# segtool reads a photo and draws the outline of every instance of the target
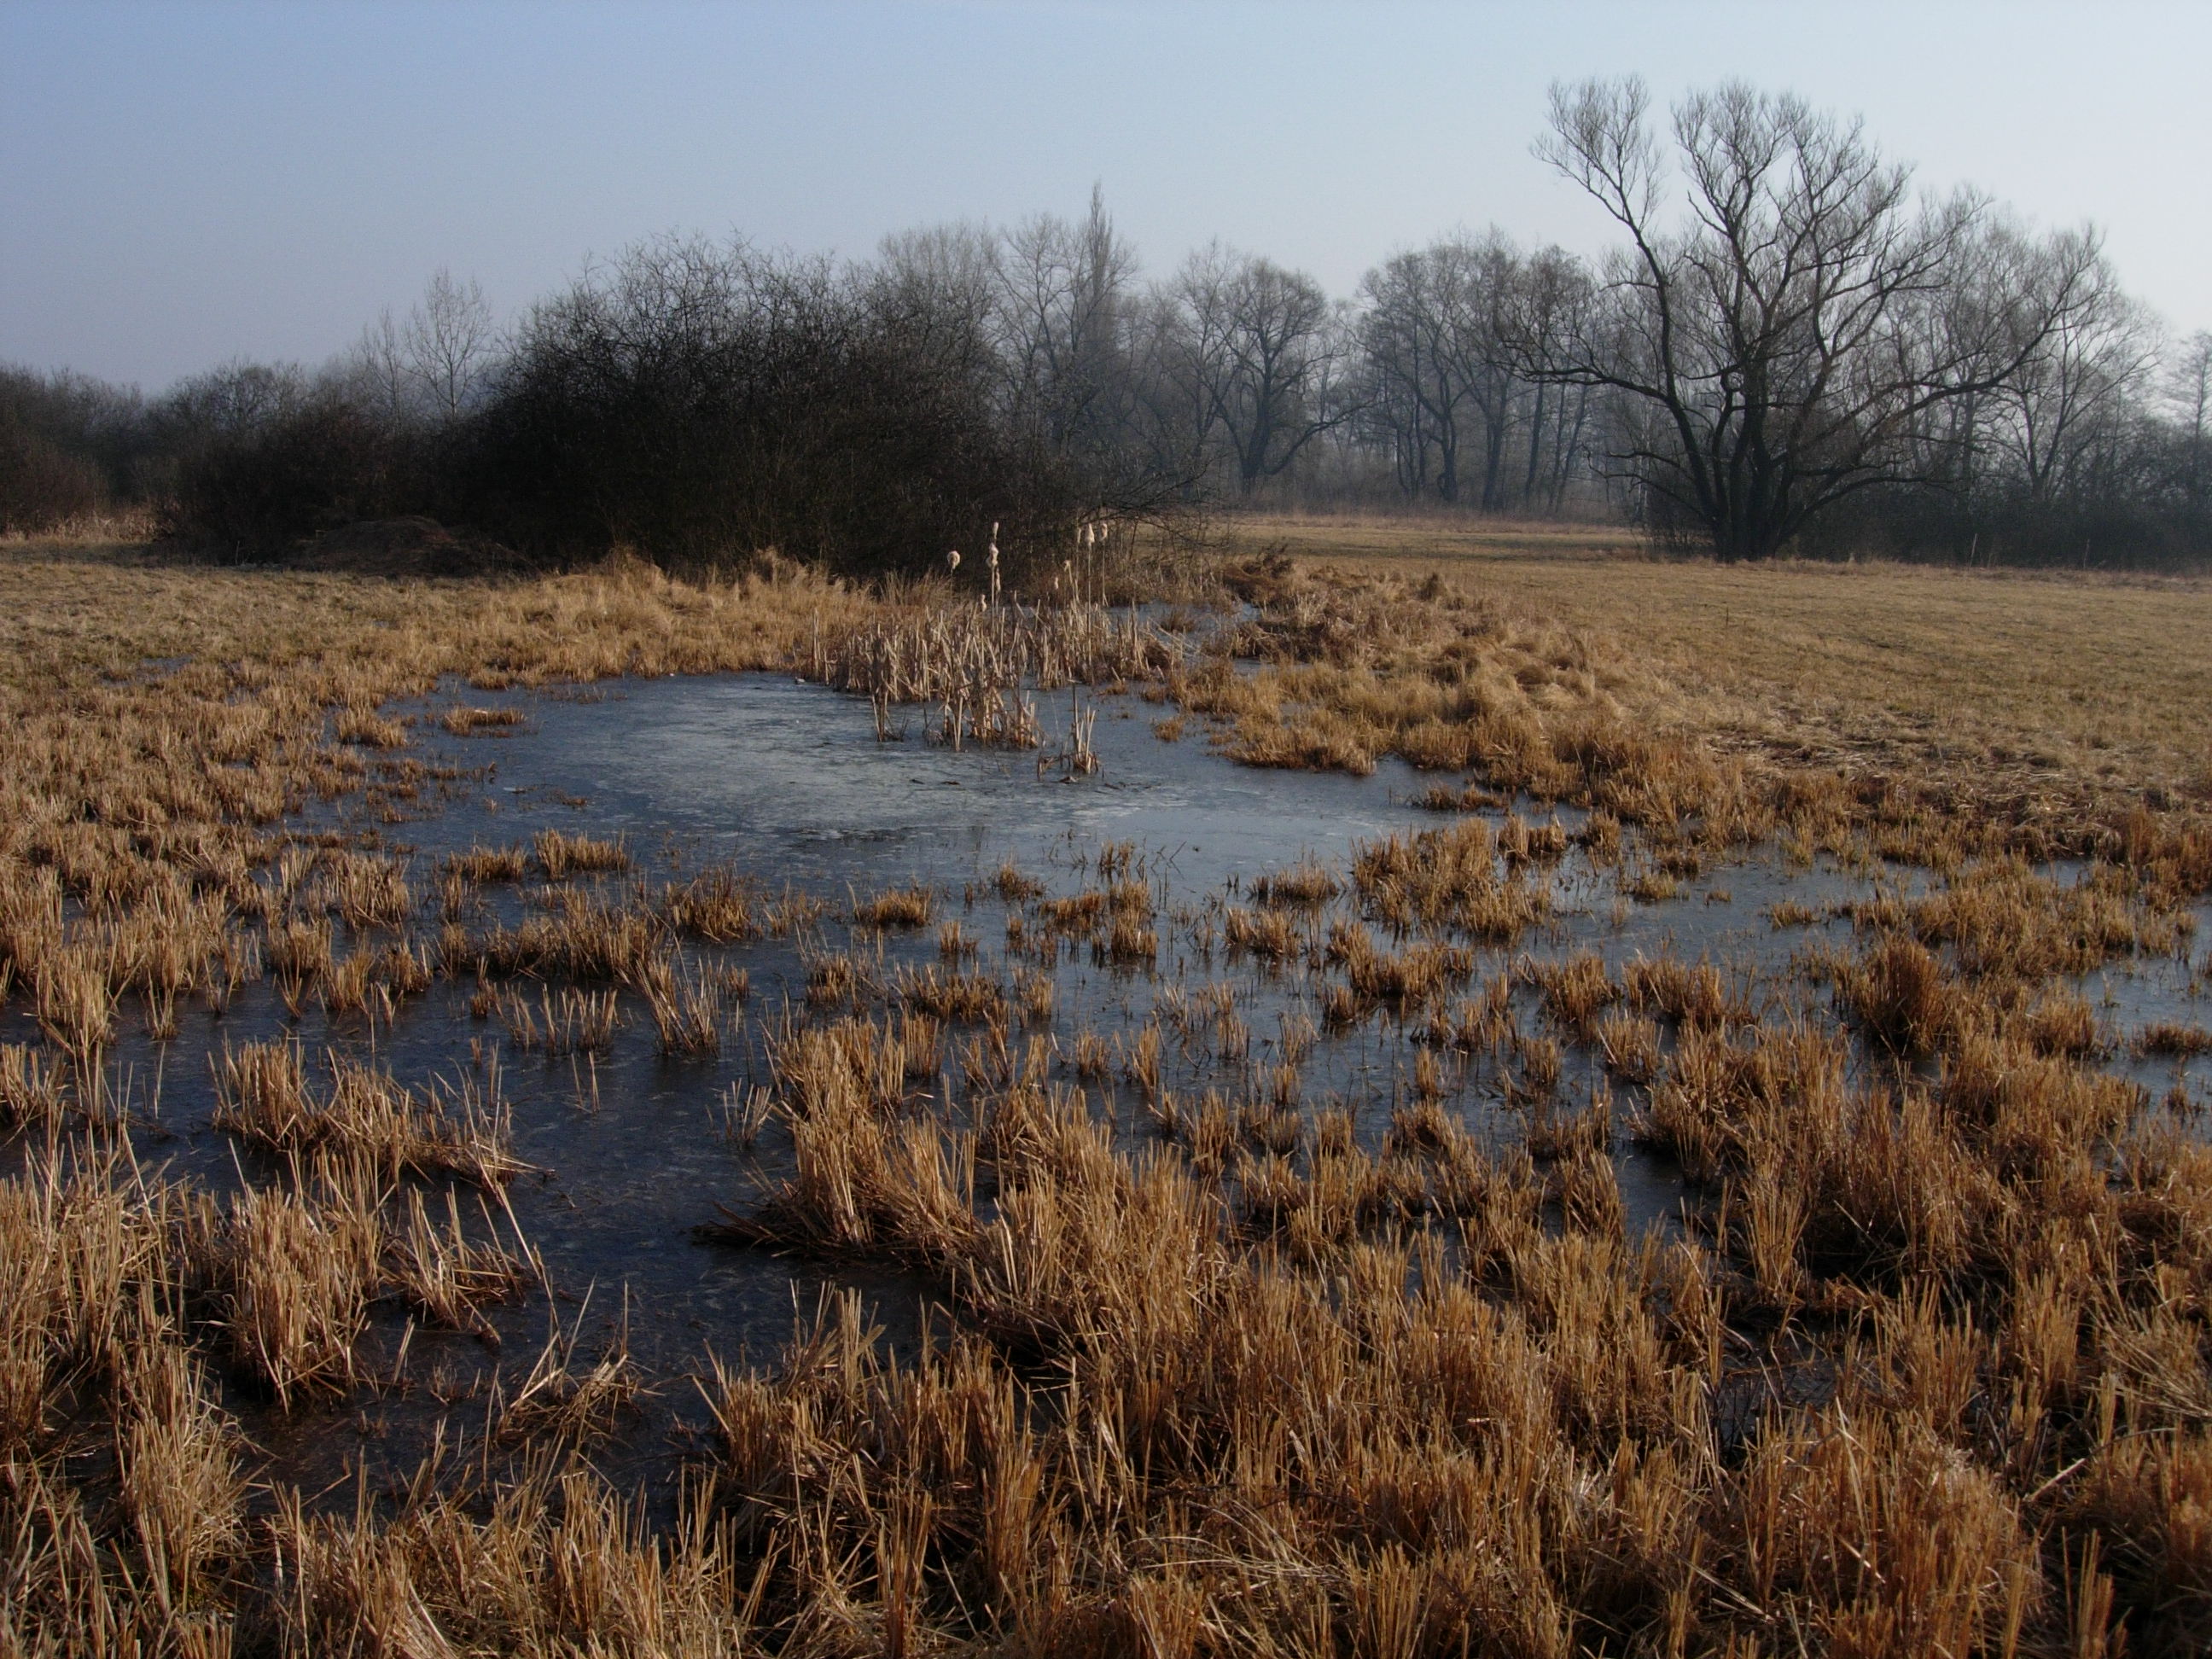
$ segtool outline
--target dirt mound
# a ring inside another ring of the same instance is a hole
[[[292,563],[302,568],[385,576],[473,577],[518,569],[524,563],[517,554],[494,541],[465,534],[457,535],[428,517],[412,515],[386,520],[361,521],[320,534],[307,544]]]

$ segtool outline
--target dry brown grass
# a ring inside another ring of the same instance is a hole
[[[525,717],[519,711],[509,708],[489,708],[456,704],[442,712],[438,722],[445,730],[455,736],[469,736],[486,732],[502,733],[522,724]]]
[[[1735,690],[1564,624],[1395,580],[1369,590],[1248,570],[1282,588],[1230,643],[1264,663],[1255,678],[1186,664],[1176,693],[1246,757],[1350,765],[1393,750],[1594,811],[1575,838],[1546,818],[1464,818],[1255,884],[1254,903],[1198,918],[1321,969],[1255,1059],[1249,981],[1158,985],[1150,1021],[1066,1051],[1101,1085],[1119,1074],[1161,1133],[1133,1145],[1053,1068],[1051,975],[975,967],[964,927],[942,961],[890,969],[801,937],[810,994],[763,1035],[769,1073],[731,1112],[741,1143],[774,1121],[791,1154],[723,1236],[919,1274],[956,1323],[895,1360],[837,1295],[773,1364],[714,1371],[710,1433],[672,1511],[630,1504],[591,1462],[647,1384],[621,1340],[586,1352],[580,1316],[487,1397],[482,1457],[433,1459],[387,1500],[312,1509],[239,1433],[216,1371],[303,1416],[376,1389],[360,1335],[379,1299],[465,1330],[544,1273],[495,1204],[514,1167],[494,1078],[423,1087],[287,1043],[233,1046],[217,1064],[222,1126],[242,1140],[240,1191],[220,1200],[145,1166],[99,1106],[101,1059],[135,999],[213,997],[262,959],[286,996],[345,1006],[437,970],[480,979],[481,1012],[580,1047],[624,992],[644,996],[672,1048],[722,1025],[730,988],[675,945],[802,928],[819,908],[713,872],[659,891],[564,885],[531,893],[522,921],[337,948],[332,930],[417,927],[388,869],[284,844],[287,807],[366,787],[384,701],[460,671],[489,688],[556,674],[752,665],[807,649],[817,611],[859,621],[861,601],[811,580],[684,589],[638,572],[453,587],[163,568],[64,550],[0,556],[0,971],[44,1036],[0,1049],[0,1112],[36,1132],[0,1194],[0,1644],[26,1651],[1224,1654],[2188,1654],[2207,1629],[2212,1155],[2142,1089],[2095,1068],[2107,1036],[2069,975],[2185,945],[2188,905],[2212,884],[2212,839],[2184,796],[2049,768],[2097,864],[2077,884],[2016,861],[2023,837],[2069,833],[2054,806],[1994,807],[1948,758],[1905,749],[1793,752],[1716,713]],[[1575,841],[1633,882],[1770,841],[1919,858],[1928,883],[1852,908],[1856,939],[1806,958],[1824,992],[1678,957],[1480,961],[1549,920],[1543,871]],[[1017,872],[997,884],[1031,937],[1139,975],[1187,932],[1121,848],[1083,893],[1048,899]],[[1304,1092],[1318,1070],[1315,1017],[1389,1009],[1415,1039],[1387,1126]],[[1690,1198],[1680,1237],[1632,1233],[1617,1157],[1621,1133],[1679,1162]],[[1486,1147],[1456,1108],[1477,1087],[1511,1103],[1520,1144]],[[524,873],[490,856],[447,872],[466,885]],[[1515,986],[1531,987],[1545,1024],[1521,1029]],[[1182,1060],[1222,1069],[1179,1094]]]
[[[447,1188],[443,1225],[431,1219],[421,1190],[408,1190],[404,1215],[386,1231],[386,1262],[387,1277],[410,1303],[436,1324],[483,1333],[489,1331],[478,1311],[483,1305],[515,1297],[532,1279],[543,1280],[544,1268],[526,1243],[512,1251],[501,1243],[488,1206],[480,1200],[477,1206],[484,1242],[473,1242],[464,1231],[457,1192]]]
[[[1425,831],[1411,836],[1392,836],[1362,847],[1353,864],[1352,877],[1367,913],[1393,927],[1452,927],[1482,939],[1514,941],[1550,914],[1548,896],[1500,866],[1492,830],[1485,822],[1473,819],[1448,830]]]
[[[720,983],[705,967],[696,963],[684,964],[670,957],[653,957],[643,964],[635,979],[636,986],[647,1000],[663,1052],[672,1054],[700,1054],[717,1052],[722,1043],[724,1021],[723,994]]]
[[[1263,903],[1308,908],[1323,904],[1341,891],[1341,885],[1335,876],[1318,861],[1309,858],[1284,868],[1268,872],[1254,879],[1251,889],[1253,898]]]
[[[659,913],[670,927],[682,935],[720,945],[750,939],[766,930],[769,922],[762,914],[762,897],[755,883],[727,866],[714,866],[682,883],[666,884],[660,891]]]
[[[219,1069],[214,1124],[280,1155],[330,1152],[365,1162],[395,1179],[402,1170],[458,1175],[488,1188],[503,1183],[526,1167],[512,1156],[510,1110],[499,1097],[496,1073],[485,1085],[465,1075],[457,1084],[436,1079],[419,1091],[400,1085],[386,1072],[332,1054],[327,1057],[328,1091],[318,1095],[311,1084],[297,1043],[277,1042],[226,1048]]]
[[[864,900],[855,899],[853,907],[853,920],[860,925],[881,928],[917,928],[927,925],[933,912],[934,895],[927,886],[886,889]]]
[[[440,860],[441,872],[457,875],[472,885],[499,881],[520,881],[529,871],[529,851],[520,847],[486,848],[477,846],[464,853],[447,855]]]
[[[1801,759],[1848,768],[1939,772],[1964,786],[2033,797],[2062,788],[2200,790],[2212,777],[2212,580],[1787,562],[1759,567],[1645,559],[1630,534],[1611,527],[1344,519],[1261,518],[1232,522],[1233,545],[1285,548],[1296,559],[1416,580],[1435,574],[1522,618],[1554,620],[1587,636],[1596,653],[1656,683],[1639,702],[1655,720]]]
[[[1585,1042],[1594,1040],[1600,1015],[1621,997],[1621,988],[1613,982],[1601,957],[1587,952],[1563,961],[1524,961],[1516,969],[1516,975],[1534,983],[1540,989],[1546,1014],[1553,1021]]]
[[[2212,1032],[2201,1026],[2172,1022],[2157,1022],[2145,1028],[2137,1039],[2139,1051],[2149,1054],[2184,1057],[2212,1053]]]
[[[1231,951],[1248,953],[1272,962],[1287,961],[1304,956],[1307,943],[1294,918],[1281,909],[1233,906],[1223,912],[1222,935]]]
[[[1247,1255],[1170,1158],[1114,1156],[1070,1102],[1018,1082],[995,1104],[981,1148],[956,1129],[935,1132],[960,1161],[986,1154],[1000,1182],[995,1223],[958,1225],[918,1127],[866,1109],[865,1088],[816,1092],[807,1109],[842,1113],[842,1181],[794,1181],[768,1206],[779,1237],[878,1238],[945,1273],[986,1341],[961,1337],[905,1370],[882,1362],[847,1302],[833,1304],[773,1374],[722,1375],[715,1411],[748,1534],[845,1540],[780,1565],[765,1608],[792,1629],[815,1628],[829,1596],[867,1629],[894,1615],[955,1642],[1077,1630],[1110,1651],[1160,1628],[1233,1628],[1258,1651],[1298,1652],[1395,1632],[1393,1652],[1471,1641],[1516,1652],[1767,1650],[1802,1638],[1825,1652],[2014,1651],[2091,1638],[2123,1610],[2148,1640],[2185,1640],[2197,1545],[2167,1518],[2195,1469],[2125,1448],[2109,1410],[2053,1433],[2050,1398],[1984,1394],[2018,1351],[2086,1401],[2081,1353],[1911,1295],[1877,1307],[1828,1402],[1723,1429],[1713,1413],[1752,1375],[1728,1368],[1717,1340],[1723,1298],[1802,1296],[1923,1252],[1939,1268],[1953,1246],[1910,1223],[1930,1182],[1949,1182],[1941,1130],[1907,1148],[1833,1136],[1835,1193],[1787,1183],[1770,1163],[1745,1190],[1741,1290],[1704,1249],[1625,1245],[1611,1167],[1577,1119],[1553,1121],[1564,1234],[1539,1224],[1546,1188],[1524,1164],[1489,1162],[1432,1109],[1403,1110],[1380,1160],[1324,1124],[1305,1165],[1259,1146],[1232,1164],[1237,1227],[1266,1243]],[[2063,1515],[2110,1530],[2127,1576],[2086,1567],[2051,1528]],[[1464,1217],[1468,1279],[1445,1268],[1439,1242],[1392,1231],[1429,1210]],[[1194,1173],[1240,1133],[1218,1102],[1187,1119]],[[1057,1356],[1066,1383],[1021,1384],[1007,1354]],[[859,1477],[837,1494],[803,1477],[799,1447]],[[1819,1049],[1785,1050],[1776,1077],[1826,1078]],[[1761,1133],[1746,1118],[1729,1143],[1757,1163]],[[2067,1480],[2094,1466],[2097,1482],[2054,1501]],[[2025,1469],[1986,1441],[2033,1450]]]
[[[1033,750],[1044,743],[1038,697],[1062,687],[1147,678],[1182,659],[1184,641],[1142,621],[1133,606],[1124,615],[1091,602],[1036,607],[994,604],[981,609],[955,603],[948,592],[929,596],[935,602],[884,606],[863,619],[815,630],[807,662],[811,678],[871,697],[879,739],[893,735],[896,704],[934,702],[939,711],[927,735],[956,749],[969,744]],[[1071,731],[1063,750],[1039,759],[1039,775],[1058,763],[1073,775],[1097,769],[1087,738],[1095,710],[1086,714],[1071,699]]]
[[[1270,556],[1229,567],[1226,581],[1256,605],[1166,690],[1213,721],[1216,744],[1247,764],[1364,769],[1382,753],[1473,774],[1473,783],[1431,792],[1431,803],[1458,811],[1494,807],[1515,792],[1589,809],[1578,831],[1509,811],[1495,830],[1481,819],[1364,848],[1352,870],[1367,914],[1395,927],[1438,928],[1509,941],[1546,919],[1544,887],[1527,879],[1576,846],[1613,872],[1622,901],[1662,903],[1717,860],[1778,842],[1800,861],[1824,850],[1849,866],[1887,858],[1926,866],[1946,878],[1940,890],[1907,904],[1892,896],[1850,908],[1862,927],[1908,928],[1951,953],[2008,1006],[2053,971],[2081,971],[2116,955],[2177,952],[2188,939],[2187,904],[2212,884],[2212,821],[2199,794],[2082,773],[2053,775],[2034,791],[2009,790],[2001,772],[1897,757],[1899,771],[1880,772],[1805,744],[1744,744],[1712,713],[1684,701],[1680,684],[1608,641],[1510,611],[1437,578],[1357,577]],[[2087,1053],[2102,1042],[2093,1026],[2045,997],[2041,1043]],[[2023,860],[2058,853],[2100,860],[2087,880],[2069,885],[2033,872]],[[1340,987],[1326,1012],[1340,1026],[1358,1019],[1361,999]],[[1259,659],[1256,672],[1236,672],[1237,656]]]
[[[556,1056],[602,1050],[608,1047],[621,1021],[616,993],[611,989],[596,992],[566,987],[557,992],[542,985],[534,1001],[520,990],[508,989],[499,997],[498,1010],[502,1023],[517,1046]]]
[[[264,1380],[283,1403],[302,1390],[343,1390],[355,1377],[355,1345],[364,1322],[382,1244],[380,1223],[374,1209],[350,1193],[326,1206],[279,1190],[253,1189],[234,1200],[213,1243],[216,1277],[227,1287],[224,1318],[235,1358]]]
[[[574,875],[620,872],[629,868],[631,861],[628,848],[620,836],[604,841],[549,828],[538,832],[532,839],[532,851],[539,868],[548,880],[558,881]]]
[[[893,981],[892,990],[906,1006],[939,1019],[963,1023],[1003,1024],[1009,1006],[1006,988],[998,978],[981,970],[945,969],[935,963],[901,970]]]

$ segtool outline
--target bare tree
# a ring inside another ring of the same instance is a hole
[[[1554,514],[1561,510],[1569,483],[1582,457],[1589,421],[1590,388],[1586,385],[1557,383],[1548,371],[1563,359],[1567,343],[1586,332],[1594,286],[1582,261],[1553,246],[1539,251],[1522,264],[1510,299],[1504,330],[1506,349],[1534,384],[1533,406],[1528,420],[1526,470],[1521,491],[1523,506],[1543,506]]]
[[[1558,504],[1588,416],[1588,392],[1529,374],[1531,363],[1556,364],[1561,336],[1581,326],[1591,285],[1579,262],[1555,247],[1526,256],[1495,228],[1476,237],[1460,234],[1393,257],[1364,280],[1359,339],[1370,404],[1363,422],[1391,445],[1402,488],[1445,501],[1475,500],[1486,512]]]
[[[1360,293],[1366,304],[1358,331],[1370,383],[1369,422],[1391,442],[1400,483],[1409,493],[1453,501],[1459,498],[1462,425],[1469,396],[1469,368],[1463,349],[1468,331],[1462,325],[1466,286],[1459,243],[1447,241],[1395,255],[1365,277]]]
[[[421,389],[400,328],[388,307],[380,311],[375,322],[366,325],[352,350],[343,355],[336,365],[335,374],[362,404],[387,425],[395,428],[406,424],[419,410]]]
[[[999,321],[1017,417],[1030,425],[1057,452],[1094,458],[1111,451],[1128,390],[1126,307],[1137,264],[1134,252],[1115,232],[1105,210],[1102,191],[1094,186],[1087,216],[1080,224],[1043,215],[1003,234],[996,264]]]
[[[2177,416],[2183,447],[2181,480],[2185,497],[2191,512],[2202,512],[2212,487],[2212,331],[2199,331],[2184,342],[2170,365],[2167,392],[2169,404]]]
[[[1512,312],[1522,273],[1520,254],[1509,240],[1494,229],[1479,239],[1461,239],[1449,247],[1456,271],[1457,307],[1452,321],[1455,348],[1469,402],[1478,416],[1480,443],[1480,505],[1485,511],[1501,511],[1509,505],[1508,452],[1514,428],[1521,416],[1528,389],[1508,349],[1507,320]]]
[[[2063,235],[2031,260],[2034,279],[2048,288],[2075,282],[2077,301],[2067,307],[2030,307],[2031,319],[2050,309],[2057,319],[1995,393],[1997,441],[2008,453],[2029,501],[2041,507],[2079,492],[2106,457],[2139,402],[2157,356],[2154,328],[2147,313],[2120,289],[2106,262],[2091,247]]]
[[[191,449],[212,437],[232,437],[249,434],[296,411],[309,395],[311,382],[297,364],[265,364],[238,360],[177,382],[154,404],[149,414],[165,447],[179,450]]]
[[[1350,356],[1350,324],[1312,277],[1261,258],[1234,255],[1215,246],[1192,258],[1178,279],[1174,296],[1193,383],[1201,442],[1218,435],[1244,495],[1285,471],[1315,438],[1342,423],[1354,411],[1342,374]]]
[[[999,331],[1001,277],[997,236],[988,227],[963,222],[894,234],[884,238],[863,284],[866,300],[880,320],[897,319],[917,349],[955,373],[980,380],[996,378],[1000,364],[993,343]]]
[[[447,268],[441,267],[428,281],[422,301],[411,309],[402,336],[408,365],[440,417],[449,420],[459,416],[472,398],[494,345],[495,334],[490,309],[476,279],[457,284]]]
[[[1171,279],[1146,289],[1131,310],[1131,362],[1133,381],[1132,441],[1141,446],[1150,472],[1169,486],[1170,493],[1188,497],[1200,491],[1222,447],[1216,389],[1225,372],[1223,308],[1210,298],[1226,278],[1229,258],[1216,242],[1189,255]]]
[[[1239,260],[1217,240],[1190,253],[1169,283],[1155,288],[1149,296],[1145,346],[1153,376],[1163,390],[1155,394],[1163,411],[1163,424],[1176,432],[1200,471],[1208,470],[1208,458],[1225,447],[1224,389],[1234,371],[1228,337],[1231,325],[1228,291]]]
[[[2052,244],[2046,279],[1939,329],[1926,325],[1963,278],[1984,210],[1970,194],[1917,206],[1908,196],[1909,170],[1885,162],[1856,123],[1842,124],[1791,95],[1767,96],[1738,82],[1686,98],[1674,111],[1674,137],[1686,188],[1687,219],[1671,234],[1660,224],[1668,178],[1640,79],[1552,88],[1552,131],[1535,151],[1604,207],[1629,238],[1604,264],[1604,304],[1573,354],[1532,374],[1608,390],[1621,404],[1620,455],[1656,517],[1704,535],[1723,559],[1760,559],[1776,552],[1815,515],[1858,490],[1915,478],[1932,411],[2008,383],[2085,300],[2096,249],[2092,237]]]

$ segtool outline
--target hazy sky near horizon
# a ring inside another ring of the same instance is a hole
[[[289,5],[0,1],[0,362],[81,370],[148,387],[236,356],[318,362],[346,347],[383,306],[403,313],[437,266],[477,278],[503,317],[574,277],[587,259],[661,231],[735,232],[794,250],[865,256],[885,232],[932,222],[1080,213],[1094,180],[1153,276],[1211,237],[1310,270],[1339,295],[1388,253],[1462,224],[1595,253],[1610,240],[1601,215],[1529,155],[1553,80],[1640,72],[1661,101],[1732,76],[1865,118],[1869,133],[1932,188],[1975,184],[2040,225],[2097,222],[2124,283],[2182,332],[2212,325],[2212,3],[1843,3],[1306,4],[1102,0],[822,0],[811,4],[296,0]]]

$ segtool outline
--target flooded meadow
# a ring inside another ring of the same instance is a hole
[[[343,798],[295,821],[290,897],[331,933],[330,964],[290,991],[280,974],[216,1006],[185,1001],[167,1034],[126,1008],[108,1063],[118,1117],[144,1163],[220,1194],[282,1170],[299,1147],[225,1123],[224,1065],[242,1050],[295,1049],[310,1097],[342,1066],[379,1071],[422,1096],[479,1099],[511,1178],[428,1183],[434,1212],[452,1188],[466,1237],[529,1267],[453,1330],[397,1295],[374,1310],[357,1364],[378,1405],[234,1398],[287,1476],[345,1492],[364,1467],[403,1482],[433,1439],[480,1410],[502,1363],[526,1374],[544,1353],[621,1353],[640,1385],[617,1430],[632,1474],[673,1474],[713,1360],[769,1362],[832,1291],[853,1291],[890,1348],[912,1351],[928,1320],[957,1321],[943,1282],[865,1251],[738,1231],[796,1176],[787,1056],[804,1032],[872,1021],[904,1036],[896,1107],[975,1128],[1012,1079],[1028,1079],[1077,1102],[1125,1156],[1159,1141],[1215,1170],[1237,1205],[1240,1154],[1295,1158],[1326,1122],[1376,1161],[1399,1152],[1407,1119],[1455,1125],[1494,1157],[1526,1146],[1548,1166],[1570,1146],[1607,1156],[1628,1232],[1676,1236],[1711,1196],[1644,1127],[1681,1016],[1668,1001],[1689,982],[1724,1027],[1804,1022],[1846,1041],[1853,1078],[1879,1081],[1899,1064],[1883,1046],[1855,1040],[1816,964],[1851,941],[1853,907],[1926,890],[1924,872],[1756,853],[1659,877],[1587,846],[1588,813],[1524,800],[1440,816],[1434,776],[1392,759],[1366,776],[1241,767],[1134,693],[1073,698],[1094,714],[1095,773],[1044,775],[1030,754],[879,732],[859,701],[788,674],[610,680],[489,698],[457,681],[382,712],[417,734],[410,783]],[[2097,1062],[2143,1087],[2201,1102],[2212,1056],[2145,1053],[2144,1030],[2203,1023],[2208,988],[2185,941],[2175,952],[2106,965],[2072,981],[2094,1011]],[[1394,915],[1354,874],[1380,850],[1474,832],[1493,846],[1507,914],[1469,929]],[[678,986],[702,1002],[696,1031],[678,1037],[617,957],[602,973],[471,951],[562,914],[605,927],[649,917]],[[400,905],[369,921],[317,882],[365,860],[388,872]],[[380,989],[374,964],[390,951],[416,952],[427,971]],[[706,887],[725,913],[704,926],[684,919],[680,896]],[[389,1389],[404,1357],[436,1384]],[[349,958],[370,967],[357,997],[341,990]],[[20,1006],[10,1038],[36,1040],[35,1009]],[[2086,872],[2062,864],[2040,873],[2063,887]],[[1390,976],[1407,960],[1428,970],[1411,987]],[[568,842],[574,872],[544,854]]]
[[[2208,846],[2195,823],[2137,813],[2085,833],[1938,805],[1891,781],[1759,774],[1611,714],[1624,684],[1573,645],[1437,605],[1386,595],[1476,667],[1399,684],[1342,664],[1365,635],[1309,595],[1182,614],[861,617],[839,635],[793,605],[782,666],[755,672],[434,672],[300,700],[289,788],[246,845],[50,813],[7,894],[0,1032],[17,1302],[4,1378],[19,1481],[64,1482],[18,1512],[58,1597],[72,1548],[167,1585],[167,1626],[287,1650],[429,1617],[490,1647],[622,1639],[844,1653],[982,1643],[1037,1651],[1426,1651],[1420,1632],[1481,1631],[1504,1651],[1626,1651],[1814,1623],[1983,1652],[2083,1616],[2085,1584],[2185,1642],[2197,1560],[2175,1518],[2204,1470],[2201,1259],[2212,1261]],[[210,787],[246,788],[257,760],[200,735]],[[139,667],[130,697],[200,671],[181,658]],[[593,1537],[597,1576],[578,1587],[559,1564]],[[1900,1507],[1868,1516],[1846,1495],[1871,1481]],[[1838,1565],[1869,1537],[1893,1566]]]

